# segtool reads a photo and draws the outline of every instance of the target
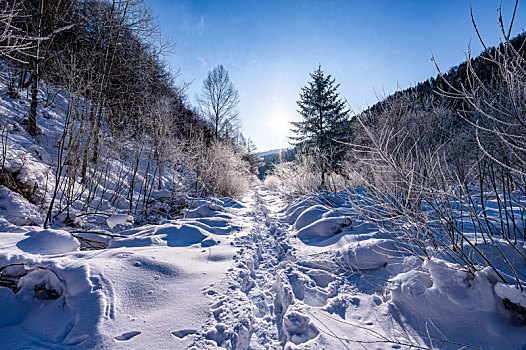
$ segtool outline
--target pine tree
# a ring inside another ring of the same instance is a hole
[[[344,143],[347,139],[349,112],[345,107],[345,103],[340,97],[338,92],[339,84],[335,84],[335,80],[330,74],[326,76],[320,65],[314,72],[310,74],[312,79],[300,94],[300,99],[297,103],[299,107],[298,111],[304,120],[297,122],[292,122],[296,136],[292,137],[293,142],[302,152],[314,155],[321,172],[322,178],[321,188],[325,188],[325,177],[327,173],[333,171],[337,173],[346,154],[346,148]]]

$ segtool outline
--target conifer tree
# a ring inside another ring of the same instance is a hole
[[[299,147],[300,151],[314,155],[321,172],[322,178],[321,188],[325,188],[325,177],[328,172],[338,172],[345,156],[346,148],[344,143],[347,139],[349,112],[345,107],[345,103],[340,97],[338,92],[339,84],[335,84],[335,80],[330,74],[325,75],[320,65],[311,75],[312,80],[302,90],[298,104],[298,111],[304,120],[297,122],[290,122],[294,127],[293,131],[296,136],[291,137],[293,144]]]

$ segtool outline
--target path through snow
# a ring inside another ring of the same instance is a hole
[[[209,287],[206,292],[213,300],[209,318],[200,331],[196,333],[191,349],[395,349],[426,348],[459,349],[465,344],[468,348],[501,349],[524,349],[523,327],[512,326],[513,319],[493,291],[494,277],[487,269],[473,277],[438,257],[423,262],[415,257],[404,253],[393,239],[368,222],[360,221],[348,205],[348,194],[314,194],[285,204],[277,194],[262,187],[256,187],[246,203],[247,229],[235,236],[234,245],[240,247],[234,258],[234,265],[221,282]]]
[[[351,349],[353,342],[344,340],[341,335],[357,334],[363,339],[369,339],[368,330],[348,330],[351,326],[345,320],[347,311],[354,308],[352,319],[357,320],[365,327],[373,328],[376,323],[383,332],[381,322],[385,323],[387,314],[386,304],[370,290],[372,285],[366,284],[362,286],[366,293],[360,293],[356,286],[362,283],[359,278],[352,278],[353,274],[333,264],[336,257],[331,249],[313,250],[306,246],[301,250],[301,243],[288,221],[289,217],[285,211],[285,204],[278,195],[258,186],[251,195],[245,215],[249,222],[250,229],[236,237],[235,245],[241,247],[234,257],[234,266],[230,268],[225,279],[205,291],[214,299],[209,319],[194,341],[192,349],[213,349],[217,348],[240,349]],[[374,348],[392,348],[392,344],[380,345]]]

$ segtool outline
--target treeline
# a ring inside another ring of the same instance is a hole
[[[75,91],[91,102],[92,114],[96,118],[102,114],[114,131],[136,133],[143,128],[149,128],[144,111],[161,99],[165,99],[165,107],[178,116],[174,121],[173,132],[182,136],[199,130],[206,135],[211,133],[197,115],[185,107],[183,87],[175,85],[174,77],[162,60],[163,53],[170,49],[169,43],[165,43],[150,11],[142,1],[56,0],[29,0],[24,2],[8,1],[4,5],[16,9],[12,25],[27,35],[27,41],[32,45],[29,49],[11,54],[8,60],[17,73],[12,76],[12,87],[31,88],[32,103],[38,104],[38,82],[43,79],[47,82]],[[38,132],[36,125],[30,124],[32,132]]]
[[[263,180],[268,172],[271,172],[274,167],[278,164],[284,162],[289,162],[295,160],[295,156],[297,152],[297,148],[290,148],[286,149],[281,149],[269,154],[261,155],[263,165],[262,163],[258,170],[260,179]]]
[[[126,207],[129,213],[146,219],[156,215],[150,210],[155,191],[168,188],[197,196],[211,195],[238,196],[245,190],[256,168],[253,148],[234,125],[230,126],[233,131],[219,134],[207,117],[191,106],[185,93],[186,83],[177,81],[177,74],[172,72],[162,57],[174,47],[164,39],[151,12],[142,0],[0,0],[0,54],[9,67],[8,97],[17,99],[24,90],[30,95],[31,103],[27,119],[23,121],[29,133],[38,139],[44,131],[40,126],[41,119],[49,108],[61,109],[63,127],[56,140],[52,167],[55,179],[47,182],[39,198],[28,198],[47,209],[46,225],[64,213],[68,215],[72,207],[78,210],[99,209],[107,200],[113,208]],[[1,169],[4,174],[11,170]]]

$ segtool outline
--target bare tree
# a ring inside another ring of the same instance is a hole
[[[32,44],[28,37],[28,34],[15,25],[15,20],[21,11],[21,2],[19,1],[0,0],[0,57],[25,63],[20,56],[28,53],[32,46]]]
[[[231,135],[238,123],[238,113],[236,108],[239,102],[239,94],[230,80],[228,72],[222,65],[219,65],[210,72],[209,71],[207,77],[203,82],[202,94],[196,97],[203,117],[211,124],[216,138],[221,138],[227,135]]]

